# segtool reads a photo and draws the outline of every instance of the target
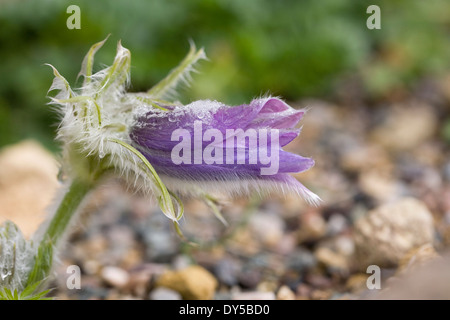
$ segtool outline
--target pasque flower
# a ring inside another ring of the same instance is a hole
[[[299,135],[300,129],[294,128],[305,112],[301,110],[295,110],[277,98],[268,97],[254,100],[250,103],[233,107],[213,101],[197,101],[187,105],[173,108],[168,111],[149,109],[135,117],[136,121],[130,132],[132,143],[151,163],[169,189],[181,193],[193,193],[204,190],[240,194],[246,193],[250,190],[280,190],[284,192],[293,191],[304,196],[309,201],[315,203],[320,199],[307,189],[297,180],[287,173],[296,173],[305,171],[314,165],[314,161],[280,149]],[[174,151],[184,153],[181,157],[174,158]],[[268,160],[262,163],[265,156]]]
[[[195,63],[206,58],[203,49],[197,50],[193,44],[186,58],[161,81],[146,92],[138,93],[127,92],[130,77],[131,53],[119,43],[113,64],[93,74],[94,55],[107,39],[91,47],[83,61],[79,76],[83,78],[82,86],[75,90],[71,88],[67,80],[51,65],[55,77],[49,91],[59,90],[50,101],[62,118],[56,135],[62,146],[62,176],[66,178],[68,188],[56,212],[45,221],[30,241],[23,240],[16,225],[8,223],[0,227],[0,284],[4,285],[4,290],[0,292],[0,298],[42,298],[46,291],[33,295],[50,275],[54,254],[88,193],[110,174],[118,174],[135,187],[156,198],[163,213],[173,221],[176,229],[184,211],[180,195],[191,195],[202,197],[219,219],[224,221],[217,208],[214,193],[221,192],[240,195],[255,190],[260,192],[275,190],[283,192],[296,192],[312,203],[317,203],[320,199],[289,174],[305,171],[314,165],[314,161],[283,150],[286,145],[299,135],[300,131],[296,126],[304,114],[304,110],[295,110],[278,98],[266,97],[255,99],[247,104],[232,107],[216,101],[203,100],[184,105],[172,99],[179,82],[188,82]]]
[[[317,203],[320,199],[289,174],[305,171],[314,165],[314,160],[281,150],[299,134],[300,130],[295,127],[304,114],[304,110],[295,110],[278,98],[270,97],[255,99],[251,103],[232,107],[216,101],[202,100],[185,105],[168,100],[173,96],[176,85],[181,81],[187,81],[195,63],[205,57],[204,51],[192,45],[189,53],[179,66],[158,84],[148,91],[141,93],[131,93],[126,91],[130,76],[131,54],[119,43],[113,65],[96,73],[92,73],[95,52],[103,45],[103,41],[94,45],[85,57],[80,74],[85,79],[82,87],[74,92],[66,81],[53,67],[55,79],[50,90],[58,89],[59,93],[51,101],[59,107],[62,119],[58,134],[64,149],[64,158],[68,175],[91,179],[105,171],[112,169],[120,173],[135,185],[158,198],[162,210],[171,220],[178,221],[182,214],[182,204],[178,195],[189,194],[200,196],[214,192],[222,192],[240,194],[255,190],[261,191],[280,190],[284,192],[293,191],[305,197],[308,202]],[[191,154],[193,161],[175,161],[174,152],[177,147],[180,130],[184,135],[189,134],[195,143],[183,148],[183,160]],[[273,159],[278,162],[269,175],[268,162]],[[202,156],[207,150],[210,158],[198,159],[197,155]],[[263,152],[266,158],[264,163]]]

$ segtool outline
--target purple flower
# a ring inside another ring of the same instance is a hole
[[[94,56],[107,39],[91,46],[83,62],[80,74],[84,78],[82,87],[73,90],[66,79],[53,67],[54,80],[50,89],[59,91],[52,101],[58,108],[62,118],[57,135],[63,146],[63,172],[72,179],[87,180],[92,184],[113,170],[119,173],[132,185],[157,199],[164,214],[175,222],[180,221],[184,211],[182,202],[178,196],[184,194],[199,196],[207,202],[219,218],[220,217],[211,194],[217,192],[240,195],[252,191],[293,191],[305,197],[309,202],[317,203],[320,199],[289,174],[305,171],[314,165],[314,161],[285,151],[281,149],[299,135],[300,129],[295,128],[305,112],[301,110],[295,110],[279,99],[271,97],[253,100],[250,104],[231,107],[215,101],[197,101],[184,106],[173,101],[173,95],[178,84],[189,80],[195,64],[200,60],[206,58],[203,49],[198,50],[192,44],[188,55],[161,81],[146,92],[135,93],[127,92],[127,87],[130,81],[131,53],[119,43],[113,65],[93,73]]]
[[[178,193],[195,193],[200,190],[215,191],[225,191],[232,194],[240,194],[255,189],[260,191],[267,190],[293,191],[305,197],[308,202],[317,203],[320,199],[289,174],[306,171],[314,165],[314,160],[287,152],[281,149],[299,135],[300,129],[294,128],[304,115],[304,110],[295,110],[278,98],[270,98],[254,99],[250,104],[231,107],[215,101],[197,101],[185,106],[170,107],[162,105],[167,111],[157,109],[147,110],[136,116],[135,124],[129,132],[134,147],[140,151],[153,166],[158,174],[169,189]]]

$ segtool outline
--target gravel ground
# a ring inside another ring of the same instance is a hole
[[[294,105],[310,108],[303,121],[303,133],[285,149],[316,159],[316,165],[312,170],[295,176],[324,200],[319,207],[310,207],[300,198],[275,194],[265,197],[223,199],[221,207],[228,226],[219,221],[201,201],[185,198],[186,211],[181,226],[187,240],[179,239],[171,224],[154,203],[130,192],[118,181],[113,181],[95,192],[83,212],[80,223],[70,235],[58,259],[52,293],[57,299],[199,299],[309,299],[450,298],[450,286],[442,285],[450,275],[442,263],[447,261],[447,250],[450,243],[450,170],[449,143],[442,128],[450,116],[450,79],[424,81],[411,91],[415,94],[400,92],[381,101],[366,101],[350,90],[328,102],[320,100],[304,100]],[[78,265],[81,272],[81,289],[68,289],[71,273],[67,272],[70,265]]]

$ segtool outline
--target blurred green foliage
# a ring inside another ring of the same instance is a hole
[[[308,96],[326,97],[338,88],[337,84],[348,75],[356,75],[366,94],[376,97],[382,96],[394,88],[406,87],[421,77],[448,71],[450,63],[450,0],[438,0],[357,1],[351,0],[279,0],[194,0],[190,1],[152,0],[67,1],[63,0],[2,0],[0,6],[0,146],[26,138],[35,138],[54,150],[53,136],[57,119],[48,106],[46,94],[52,80],[51,70],[43,63],[51,63],[74,85],[83,57],[91,45],[112,34],[104,48],[97,53],[97,63],[110,64],[114,56],[116,43],[120,39],[132,53],[132,91],[140,91],[151,87],[187,54],[189,38],[205,49],[210,61],[200,63],[201,75],[194,75],[195,81],[189,90],[182,90],[181,100],[185,102],[202,98],[216,99],[231,104],[247,103],[253,97],[269,93],[293,100]],[[381,30],[370,30],[366,28],[367,8],[372,3],[381,7]],[[81,10],[81,30],[69,30],[65,24],[70,14],[65,11],[70,4],[77,4]]]

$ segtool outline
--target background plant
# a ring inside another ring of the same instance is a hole
[[[382,12],[382,30],[367,30],[366,25],[366,9],[373,1],[332,0],[312,1],[229,0],[153,1],[138,0],[131,2],[115,0],[105,2],[81,1],[30,0],[22,1],[8,0],[0,3],[0,74],[0,146],[31,137],[39,140],[55,151],[56,145],[53,141],[56,119],[44,105],[48,102],[42,92],[46,92],[52,79],[43,64],[51,60],[72,82],[78,73],[79,58],[91,44],[111,33],[111,40],[99,55],[101,61],[112,60],[113,43],[122,38],[126,47],[133,48],[133,91],[140,91],[155,83],[185,55],[189,37],[205,49],[214,63],[203,63],[202,76],[183,97],[185,102],[195,99],[214,98],[229,104],[239,104],[267,92],[293,100],[308,96],[327,96],[341,92],[339,83],[348,76],[355,77],[361,85],[360,91],[371,98],[383,98],[390,93],[412,85],[426,75],[439,74],[450,66],[449,17],[450,3],[444,0],[428,1],[376,1]],[[66,29],[67,8],[72,3],[81,8],[81,30]]]

